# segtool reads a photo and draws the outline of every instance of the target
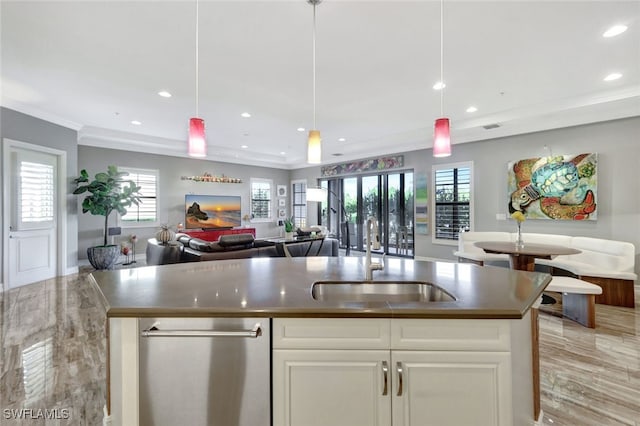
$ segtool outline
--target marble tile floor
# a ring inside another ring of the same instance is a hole
[[[39,282],[0,294],[0,426],[30,425],[80,425],[101,426],[106,393],[105,318],[104,308],[85,280],[86,271],[76,275]],[[633,309],[596,305],[597,327],[590,330],[570,321],[545,313],[540,313],[540,345],[542,405],[545,425],[566,426],[640,425],[640,286],[636,286],[636,302],[639,308]],[[15,419],[20,412],[27,419]],[[58,419],[44,419],[48,415]]]

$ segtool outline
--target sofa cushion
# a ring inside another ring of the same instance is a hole
[[[179,234],[176,234],[176,240],[186,246],[190,245],[189,244],[189,242],[193,237],[190,236],[186,234],[181,233],[177,233]]]
[[[253,234],[241,234],[221,235],[219,238],[218,243],[221,247],[228,248],[232,247],[243,248],[250,247],[253,245],[254,239]]]
[[[189,247],[199,251],[206,252],[220,252],[226,249],[220,245],[216,242],[210,242],[206,241],[196,238],[191,238],[188,242]]]

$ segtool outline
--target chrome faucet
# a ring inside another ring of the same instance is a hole
[[[380,263],[371,261],[371,247],[376,250],[380,249],[380,240],[378,230],[378,223],[376,217],[370,216],[366,222],[366,247],[365,270],[365,280],[371,281],[373,278],[373,270],[384,270],[384,254]]]

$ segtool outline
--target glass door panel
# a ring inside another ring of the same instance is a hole
[[[342,180],[343,184],[342,192],[345,212],[346,216],[341,226],[341,245],[346,246],[347,237],[346,236],[348,231],[349,238],[348,238],[351,248],[361,248],[358,244],[357,234],[358,230],[357,224],[359,223],[358,218],[358,194],[357,190],[358,186],[358,178],[346,178]]]
[[[386,224],[388,231],[388,239],[385,239],[387,246],[386,252],[392,254],[399,254],[398,250],[402,235],[401,234],[401,227],[403,226],[402,207],[402,199],[400,191],[400,174],[391,174],[387,176],[387,189],[388,216]]]
[[[382,232],[383,226],[380,225],[384,223],[381,207],[382,209],[380,193],[382,193],[381,182],[381,176],[364,176],[362,179],[362,190],[361,194],[362,208],[362,219],[357,222],[363,225],[363,233],[359,237],[359,242],[363,243],[362,249],[366,250],[366,222],[369,217],[375,217],[378,222],[378,230],[381,241],[384,241],[384,235]],[[384,246],[381,246],[381,251],[384,250]]]
[[[413,257],[414,253],[413,240],[414,210],[414,172],[401,172],[368,176],[337,178],[321,181],[320,186],[329,189],[328,202],[321,204],[321,223],[329,228],[331,234],[340,240],[340,247],[344,249],[347,243],[347,227],[349,231],[349,244],[351,248],[362,251],[366,251],[366,234],[365,225],[367,218],[372,216],[377,219],[381,248],[377,253],[385,253],[393,255]]]

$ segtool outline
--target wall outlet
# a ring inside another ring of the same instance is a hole
[[[504,213],[497,213],[496,216],[496,220],[506,220],[506,214]]]

